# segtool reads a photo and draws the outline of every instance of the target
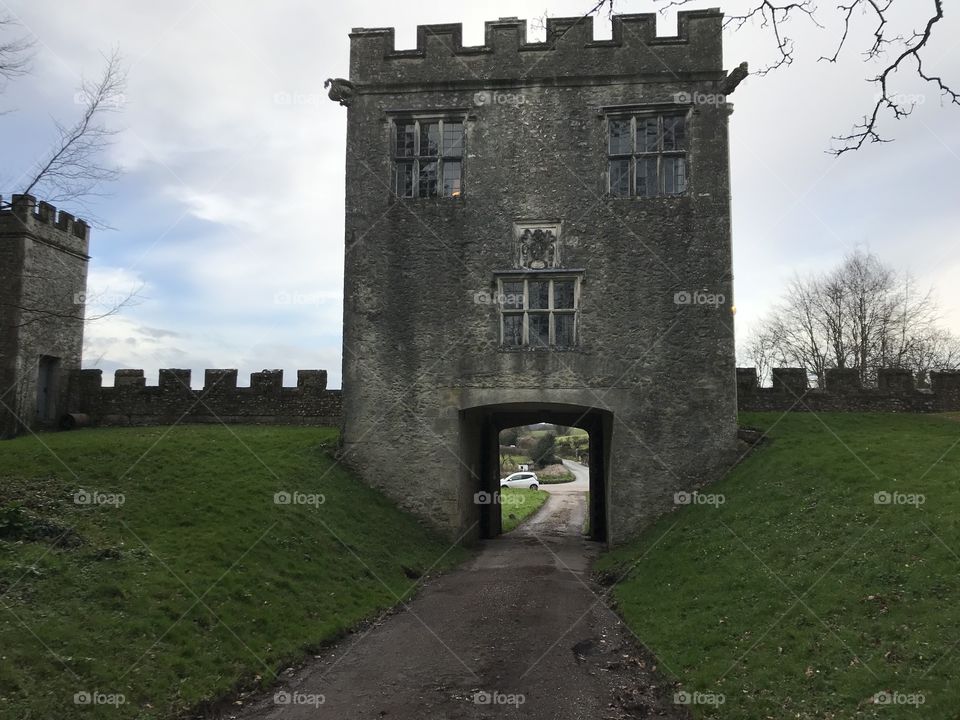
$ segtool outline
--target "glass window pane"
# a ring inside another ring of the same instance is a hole
[[[443,197],[459,197],[461,194],[461,173],[462,167],[461,162],[457,161],[446,160],[443,164]]]
[[[628,196],[630,191],[629,182],[629,171],[630,163],[629,159],[623,159],[621,160],[612,160],[609,164],[610,186],[610,191],[611,195],[623,197]]]
[[[439,153],[439,123],[421,123],[420,128],[420,148],[419,152],[420,156],[437,156]]]
[[[460,157],[463,153],[464,137],[464,128],[463,123],[455,122],[445,122],[443,133],[443,152],[444,156]]]
[[[657,118],[637,118],[637,152],[656,152],[658,149],[658,123]]]
[[[522,281],[507,281],[502,283],[502,288],[503,296],[500,301],[505,309],[524,309],[524,299],[523,294],[524,290]]]
[[[413,162],[397,162],[395,168],[395,185],[394,187],[396,195],[400,197],[413,197],[414,192],[413,175]]]
[[[414,123],[410,122],[396,122],[396,155],[400,157],[412,157],[414,153],[415,127]]]
[[[528,300],[530,309],[549,309],[549,280],[531,280],[528,284]]]
[[[663,157],[664,186],[664,193],[669,195],[682,194],[686,189],[686,167],[685,158],[681,157]]]
[[[636,165],[636,194],[641,197],[654,197],[658,194],[657,173],[657,161],[655,157],[649,158],[638,158]]]
[[[510,347],[519,346],[523,344],[523,314],[503,314],[503,345]]]
[[[614,155],[631,153],[630,120],[609,120],[609,154]]]
[[[553,307],[556,309],[574,309],[574,281],[570,280],[558,280],[554,282],[554,302]]]
[[[669,116],[663,118],[663,151],[685,150],[686,146],[685,118],[681,116]]]
[[[437,194],[437,162],[421,162],[419,176],[419,189],[418,193],[420,197],[435,197]]]
[[[560,347],[572,347],[574,344],[574,321],[575,317],[573,314],[563,313],[554,315],[555,329],[555,344]]]
[[[550,315],[547,313],[528,314],[529,342],[530,345],[544,347],[549,345],[549,327]]]

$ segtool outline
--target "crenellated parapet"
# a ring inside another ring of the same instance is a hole
[[[482,46],[463,46],[461,24],[420,25],[417,29],[417,47],[413,49],[396,49],[394,28],[355,28],[351,34],[350,80],[354,85],[419,84],[441,81],[447,83],[461,81],[483,85],[492,81],[557,79],[566,77],[615,76],[634,77],[644,75],[672,78],[682,75],[723,73],[721,36],[723,16],[719,9],[678,12],[678,35],[656,35],[656,14],[617,15],[612,18],[612,38],[603,40],[594,39],[593,17],[548,18],[545,42],[526,42],[526,19],[503,18],[485,23],[485,40]]]
[[[339,425],[341,414],[340,390],[327,390],[327,372],[323,370],[298,370],[296,387],[284,387],[282,370],[267,370],[251,373],[249,387],[238,387],[238,371],[234,369],[210,369],[204,371],[204,386],[198,390],[191,387],[192,375],[190,369],[160,369],[157,385],[147,385],[143,369],[121,369],[115,371],[113,387],[103,387],[101,369],[74,371],[70,381],[69,412],[87,415],[92,425],[154,425],[184,422],[310,425]]]
[[[775,368],[771,371],[772,387],[759,387],[756,368],[737,368],[738,405],[741,411],[862,411],[889,412],[943,412],[960,410],[960,371],[934,371],[930,373],[930,388],[917,388],[914,374],[909,369],[893,368],[878,370],[876,387],[863,387],[858,370],[849,368],[832,368],[825,371],[824,388],[810,388],[807,369],[801,368]]]
[[[30,195],[12,195],[9,205],[4,204],[0,196],[0,237],[27,234],[40,241],[55,245],[68,252],[86,258],[89,250],[90,226],[85,220],[75,218],[72,214],[62,210],[58,211],[56,207],[44,201],[37,202],[36,198]]]

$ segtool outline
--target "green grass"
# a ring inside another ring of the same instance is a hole
[[[886,414],[770,414],[744,414],[740,423],[769,429],[773,442],[704,493],[723,494],[722,505],[689,505],[663,518],[636,540],[604,556],[596,567],[610,577],[625,577],[613,593],[626,622],[659,657],[661,669],[681,681],[687,692],[723,693],[727,701],[719,707],[692,705],[695,717],[828,719],[917,717],[955,720],[960,701],[957,665],[960,659],[960,426],[946,417]],[[923,493],[923,505],[875,504],[875,492]],[[925,698],[922,705],[877,705],[872,698],[883,691],[899,693],[900,700]]]
[[[503,488],[500,490],[501,506],[502,532],[507,533],[514,529],[545,503],[549,495],[546,491],[516,488]]]
[[[0,444],[0,717],[40,719],[72,717],[169,718],[242,687],[270,686],[277,671],[410,593],[419,574],[446,568],[464,558],[464,550],[448,545],[332,462],[324,446],[333,446],[337,433],[330,429],[194,426],[173,428],[91,430],[24,438]],[[78,489],[125,495],[121,506],[75,505],[74,496]],[[76,707],[74,693],[124,694],[124,705]],[[275,504],[273,494],[282,491],[312,494],[317,504]]]

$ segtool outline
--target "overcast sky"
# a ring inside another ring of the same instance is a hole
[[[0,0],[0,10],[18,18],[37,43],[32,75],[9,85],[0,100],[3,133],[0,190],[15,190],[24,170],[48,149],[53,136],[51,117],[70,122],[79,110],[73,99],[82,74],[94,77],[104,65],[100,54],[118,46],[129,69],[123,111],[111,120],[121,131],[112,152],[125,174],[90,209],[114,229],[93,231],[89,289],[105,305],[139,287],[138,304],[87,326],[84,366],[104,368],[107,385],[116,367],[143,368],[153,383],[160,367],[192,368],[194,386],[202,384],[203,368],[239,368],[242,386],[250,371],[283,367],[288,386],[299,368],[327,368],[332,388],[340,385],[345,137],[346,110],[326,99],[324,78],[348,76],[350,28],[394,26],[398,48],[415,47],[416,24],[463,22],[464,44],[483,43],[483,22],[503,16],[543,17],[544,1],[492,0],[477,4],[207,0],[71,0]],[[836,66],[816,61],[839,38],[836,24],[823,32],[796,20],[787,33],[797,41],[796,64],[764,77],[749,76],[732,97],[731,139],[734,256],[738,339],[777,297],[790,276],[829,268],[859,244],[937,289],[946,325],[960,334],[960,179],[960,108],[943,106],[934,88],[905,73],[895,80],[895,92],[919,95],[920,103],[909,120],[883,119],[880,130],[895,141],[836,158],[826,153],[831,136],[847,132],[871,105],[877,89],[863,81],[877,70],[861,60],[870,26],[864,19],[851,35],[849,48]],[[960,12],[942,22],[925,58],[930,70],[960,85]],[[775,58],[771,35],[757,25],[725,34],[725,62],[729,70],[745,59],[756,69]],[[545,12],[557,17],[582,15],[594,0],[557,0]],[[643,0],[618,0],[619,12],[652,12],[662,4]],[[744,4],[712,1],[692,5],[733,11]],[[675,33],[675,16],[660,17],[659,34]],[[897,18],[907,35],[921,20],[918,16]],[[609,20],[595,19],[597,37],[610,37]],[[902,5],[924,9],[933,2],[916,0]]]

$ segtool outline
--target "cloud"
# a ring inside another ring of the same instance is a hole
[[[8,5],[40,39],[33,78],[12,85],[3,99],[20,112],[2,117],[7,133],[19,139],[5,157],[5,182],[46,149],[51,139],[49,116],[70,119],[80,70],[94,76],[103,62],[98,52],[118,45],[130,65],[124,112],[113,119],[122,130],[112,155],[127,171],[110,196],[96,199],[93,210],[118,230],[93,232],[90,286],[106,303],[137,288],[135,302],[88,327],[86,364],[104,367],[142,367],[153,377],[160,366],[192,367],[195,385],[203,367],[238,367],[243,374],[280,364],[289,374],[298,367],[328,369],[333,387],[339,383],[342,300],[345,109],[325,99],[323,78],[349,76],[349,29],[356,26],[396,26],[397,47],[413,47],[418,23],[463,22],[465,43],[481,43],[484,21],[507,15],[542,16],[541,3],[495,0],[479,5],[318,4],[285,0],[269,4],[179,0],[158,4],[97,0],[64,4],[51,14],[43,4],[14,0]],[[817,62],[837,38],[800,21],[789,28],[799,52],[795,65],[764,77],[750,76],[731,98],[736,108],[730,124],[737,329],[741,337],[770,306],[791,274],[827,269],[858,243],[868,243],[880,256],[939,286],[946,319],[960,331],[960,269],[954,248],[960,217],[954,168],[960,156],[958,109],[940,107],[937,98],[902,72],[897,92],[928,94],[911,118],[881,126],[897,141],[836,159],[826,154],[831,136],[848,131],[869,107],[875,89],[863,81],[877,70],[856,53],[870,28],[855,27],[849,49],[835,66]],[[751,24],[725,37],[727,67],[748,59],[755,70],[776,55],[769,31]],[[960,80],[960,54],[948,52],[959,21],[949,16],[939,25],[940,43],[930,49],[939,74]],[[581,0],[557,0],[550,13],[578,17],[590,6]],[[597,17],[598,36],[609,37],[608,20]],[[672,15],[660,21],[660,33],[673,32]],[[643,10],[640,2],[626,2],[620,12]]]

